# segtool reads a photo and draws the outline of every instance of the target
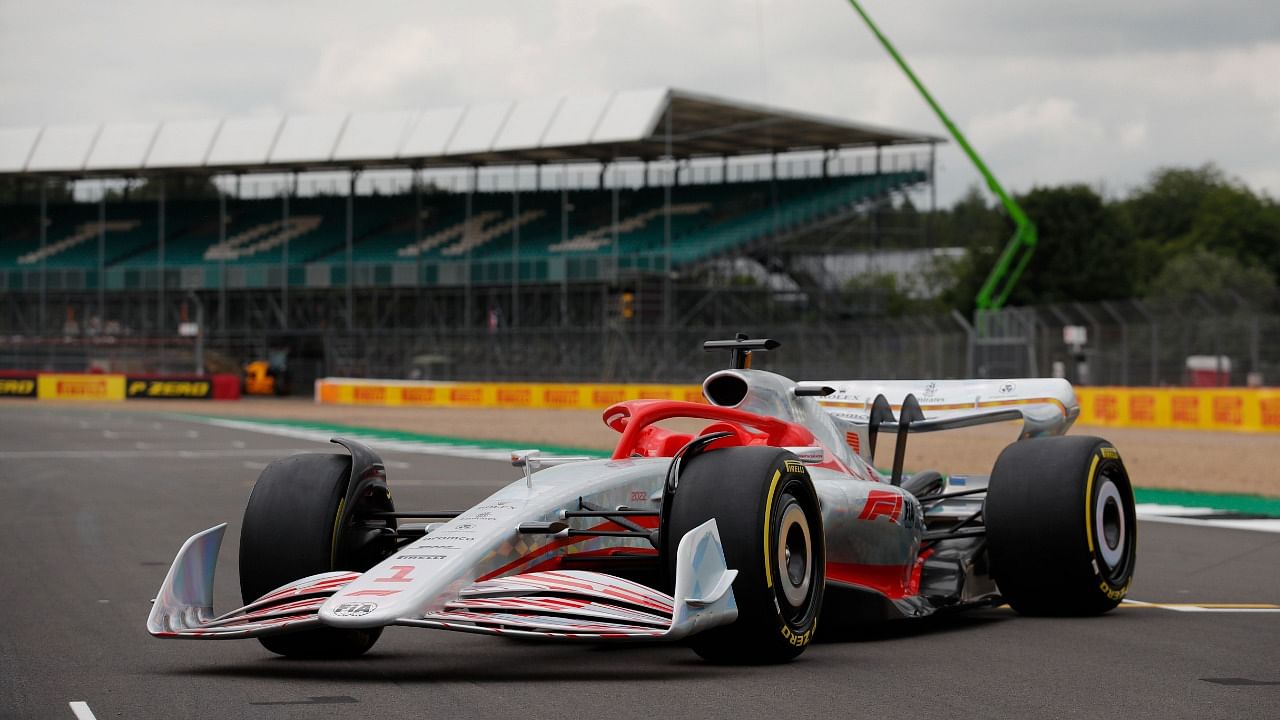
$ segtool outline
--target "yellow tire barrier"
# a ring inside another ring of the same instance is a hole
[[[240,379],[234,374],[192,375],[168,375],[105,373],[49,373],[33,371],[0,371],[0,398],[20,398],[62,401],[121,401],[139,399],[165,399],[238,400],[240,396]]]
[[[636,399],[663,399],[704,402],[699,385],[532,383],[468,383],[365,380],[341,378],[325,378],[315,381],[315,402],[324,404],[431,407],[578,409],[603,409],[617,402]]]
[[[1280,388],[1162,388],[1076,387],[1075,391],[1081,407],[1079,422],[1084,424],[1123,427],[1220,430],[1244,432],[1280,432]]]
[[[125,399],[126,387],[126,376],[122,374],[52,374],[40,373],[37,378],[37,398],[43,400],[50,399],[92,401],[121,401]]]
[[[342,378],[324,378],[315,383],[315,400],[320,404],[428,407],[602,409],[619,401],[648,398],[705,402],[698,385],[533,383],[487,383],[372,380]],[[1081,407],[1079,423],[1104,426],[1241,431],[1246,432],[1280,432],[1280,388],[1160,388],[1076,387],[1075,391]]]

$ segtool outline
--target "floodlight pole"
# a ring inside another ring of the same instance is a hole
[[[886,37],[873,22],[857,0],[847,0],[922,96],[986,181],[989,188],[999,199],[1016,226],[1015,233],[1002,252],[975,299],[978,311],[998,309],[1003,306],[1029,262],[1037,243],[1036,227],[1013,198],[1008,195],[969,143]]]
[[[931,214],[936,213],[937,207],[936,178],[936,170],[937,166],[936,157],[936,142],[929,143],[929,167],[930,189],[930,208]]]
[[[99,201],[98,263],[97,302],[100,329],[105,325],[105,270],[106,198],[107,190],[105,180],[101,186],[101,193]]]
[[[227,305],[225,253],[219,252],[219,300],[218,304],[219,322],[219,330],[225,336],[227,329]],[[218,187],[218,229],[219,247],[225,247],[227,218],[226,209],[226,192]],[[238,195],[240,178],[236,175],[236,189]]]
[[[467,247],[465,256],[464,301],[463,328],[469,328],[472,323],[473,302],[472,291],[472,274],[470,241],[472,230],[473,197],[478,179],[478,174],[479,166],[473,166],[471,176],[469,180],[465,202],[464,224],[462,238]]]
[[[39,330],[42,334],[46,332],[47,314],[47,264],[44,252],[47,240],[47,227],[48,223],[47,212],[47,179],[42,177],[40,183],[39,205],[40,209],[39,228],[40,261],[41,269],[40,276],[39,295],[40,299],[38,312],[39,322]]]
[[[157,176],[158,204],[158,247],[159,275],[157,333],[163,336],[165,321],[166,268],[165,245],[165,237],[166,233],[165,218],[166,189],[164,176]]]
[[[664,237],[663,326],[664,332],[670,330],[671,324],[673,296],[672,279],[672,239],[671,216],[671,197],[673,177],[668,177],[663,185],[664,197]],[[673,163],[672,148],[672,105],[668,103],[665,120],[665,148],[667,163]]]
[[[567,165],[562,165],[560,185],[561,197],[561,243],[567,243],[568,239],[568,169]],[[568,273],[568,264],[567,259],[562,263],[560,289],[560,311],[561,327],[568,326],[568,301],[567,297]]]
[[[779,215],[778,194],[777,189],[778,155],[775,149],[771,152],[770,173],[770,190],[771,222],[772,226],[771,231],[773,238],[772,242],[777,242],[780,220]]]
[[[195,305],[197,332],[195,338],[195,375],[200,376],[205,375],[205,363],[204,340],[205,331],[204,320],[204,305],[197,293],[193,290],[188,290],[187,295]]]
[[[513,186],[512,199],[513,245],[511,267],[512,276],[511,281],[512,292],[511,309],[512,315],[508,324],[516,328],[519,324],[519,317],[520,265],[519,261],[520,245],[520,234],[519,175],[519,166],[515,165],[513,169]]]
[[[423,239],[422,206],[422,168],[420,166],[413,168],[414,211],[414,233],[413,246],[417,248],[415,255],[415,269],[416,305],[417,309],[416,316],[420,321],[423,316],[423,252],[420,244]]]
[[[354,271],[353,239],[354,227],[354,199],[359,171],[354,169],[349,172],[348,194],[346,200],[346,217],[345,234],[346,256],[346,301],[347,309],[346,328],[349,333],[354,330],[354,295],[353,291]]]
[[[289,265],[289,254],[290,196],[292,189],[287,175],[283,184],[282,199],[282,210],[281,231],[285,239],[282,247],[281,266],[281,327],[285,330],[289,330],[288,313],[289,291],[288,285]],[[297,177],[295,172],[294,179],[295,183]]]
[[[881,248],[881,207],[877,199],[873,197],[871,201],[872,245],[872,250],[869,255],[868,266],[872,273],[877,273],[881,270],[878,261]],[[882,146],[879,142],[875,144],[874,173],[875,182],[879,183],[883,172],[883,161]]]
[[[619,221],[619,186],[617,154],[617,149],[615,145],[613,162],[610,167],[611,199],[611,228],[614,284],[620,281],[620,242],[618,225]]]

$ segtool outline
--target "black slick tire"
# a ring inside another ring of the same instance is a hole
[[[1130,479],[1116,448],[1103,439],[1083,435],[1031,439],[1015,442],[1001,453],[992,471],[984,512],[992,576],[1005,600],[1018,613],[1028,615],[1079,616],[1100,614],[1114,608],[1125,596],[1134,572],[1136,557],[1136,515]]]
[[[342,534],[335,525],[341,513],[350,473],[351,457],[337,454],[301,454],[277,460],[264,469],[254,487],[245,511],[241,532],[239,562],[241,593],[246,604],[287,583],[311,575],[337,570],[366,570],[371,564],[368,559],[343,547]],[[355,657],[367,651],[381,635],[381,628],[353,630],[322,628],[257,638],[267,650],[287,657],[332,658]],[[366,567],[351,567],[353,561]]]
[[[668,572],[674,578],[675,546],[685,533],[712,518],[716,520],[728,567],[739,571],[732,587],[740,616],[734,623],[694,635],[688,642],[698,655],[715,663],[758,664],[786,662],[800,655],[814,637],[825,587],[825,546],[820,505],[808,473],[794,454],[774,447],[733,447],[701,453],[685,462],[664,523],[664,545],[669,539]]]

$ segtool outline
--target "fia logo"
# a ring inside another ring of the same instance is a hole
[[[333,614],[339,617],[358,617],[366,615],[372,612],[378,607],[376,603],[362,602],[357,603],[344,603],[339,605],[334,609]]]

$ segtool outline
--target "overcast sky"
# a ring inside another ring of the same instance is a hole
[[[205,118],[239,114],[435,107],[471,102],[671,86],[891,126],[941,133],[944,129],[844,0],[439,1],[133,0],[0,0],[0,125]],[[1006,185],[1019,192],[1038,184],[1082,181],[1120,194],[1160,165],[1216,163],[1257,190],[1280,197],[1280,5],[1272,0],[968,0],[863,0],[866,7]],[[979,178],[954,144],[940,154],[939,197],[948,202]]]

